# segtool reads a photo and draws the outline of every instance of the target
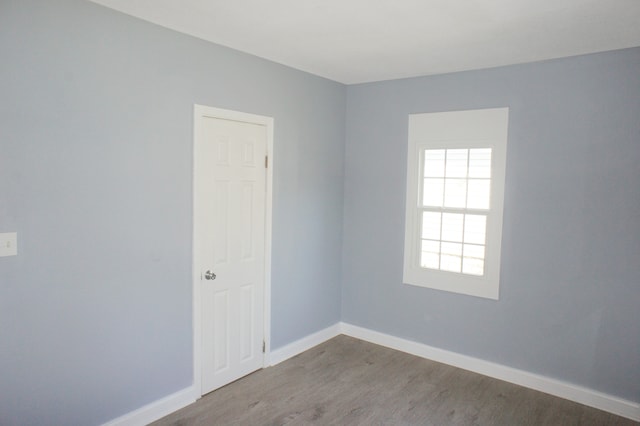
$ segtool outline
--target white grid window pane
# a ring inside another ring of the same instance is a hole
[[[439,269],[440,265],[440,241],[422,240],[421,255],[420,263],[422,268]]]
[[[445,193],[444,206],[452,208],[464,208],[466,205],[467,179],[445,179]]]
[[[424,150],[424,177],[444,177],[445,171],[445,154],[446,150],[442,149],[438,150]]]
[[[484,260],[475,259],[473,258],[469,258],[465,257],[463,260],[463,264],[462,273],[470,275],[483,276],[484,274]]]
[[[484,275],[487,216],[483,214],[465,214],[466,209],[488,210],[490,206],[492,148],[473,148],[471,149],[427,149],[423,151],[423,171],[422,206],[428,210],[421,213],[422,226],[421,231],[420,267],[480,276]],[[460,208],[461,212],[448,210]]]
[[[469,178],[491,178],[491,158],[492,152],[491,148],[483,148],[481,149],[470,149],[469,158]]]
[[[468,161],[468,149],[446,149],[446,177],[452,177],[465,178],[467,177]]]
[[[442,213],[442,235],[441,239],[444,241],[462,242],[463,238],[463,232],[464,214],[452,213]]]
[[[442,207],[443,203],[444,185],[444,179],[425,178],[423,185],[423,206]]]
[[[482,215],[472,215],[469,214],[465,215],[464,236],[464,242],[467,243],[480,244],[484,245],[486,242],[486,216]]]
[[[422,213],[422,239],[440,240],[441,220],[441,213],[435,212],[426,211]]]
[[[464,254],[462,266],[462,272],[466,274],[476,275],[481,276],[484,274],[484,266],[485,250],[484,246],[464,244]]]
[[[462,248],[462,244],[455,243],[441,242],[441,254],[440,269],[446,271],[457,272],[461,272]]]
[[[467,208],[480,209],[489,209],[490,205],[490,179],[470,179],[468,182],[468,191]]]

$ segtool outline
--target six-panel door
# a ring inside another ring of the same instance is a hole
[[[196,209],[197,248],[201,271],[202,350],[202,394],[209,392],[256,370],[263,366],[264,310],[264,266],[266,170],[265,166],[266,144],[266,128],[262,125],[210,117],[201,117],[202,142],[198,148],[196,162],[197,198]],[[206,279],[204,274],[208,271],[215,275],[215,279]]]

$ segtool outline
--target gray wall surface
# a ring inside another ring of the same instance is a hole
[[[19,256],[0,258],[0,424],[90,425],[103,423],[189,386],[192,380],[191,238],[192,216],[192,135],[194,103],[270,116],[275,118],[274,204],[272,284],[272,349],[277,348],[333,324],[340,320],[345,86],[165,29],[85,1],[75,0],[1,0],[0,5],[0,232],[18,231]]]
[[[640,203],[640,48],[497,69],[351,86],[345,86],[155,26],[82,0],[1,0],[0,5],[0,232],[19,232],[19,256],[0,258],[0,424],[100,424],[189,386],[192,378],[191,304],[192,128],[194,103],[270,116],[275,118],[274,205],[272,284],[272,350],[342,320],[372,329],[595,389],[640,402],[640,228],[637,221]],[[407,115],[412,113],[510,106],[510,120],[500,301],[495,301],[402,285]]]
[[[343,262],[343,321],[419,342],[569,382],[635,401],[640,401],[640,59],[640,48],[517,66],[352,86],[347,88],[347,128]],[[407,114],[416,113],[496,107],[510,106],[500,297],[495,301],[402,284],[407,128]]]

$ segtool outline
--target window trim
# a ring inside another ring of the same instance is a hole
[[[508,122],[508,108],[489,109],[413,114],[409,114],[409,126],[407,160],[407,181],[403,283],[413,285],[497,300],[499,295],[501,249]],[[419,248],[421,225],[418,217],[424,206],[419,206],[422,175],[422,149],[450,149],[454,148],[492,148],[491,205],[487,215],[487,224],[485,252],[485,272],[483,276],[477,276],[432,269],[421,268],[419,258]]]

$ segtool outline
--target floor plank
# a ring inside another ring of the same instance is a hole
[[[628,426],[640,424],[593,408],[464,370],[431,361],[349,337],[341,335],[276,366],[261,370],[211,393],[194,403],[154,423],[155,426],[244,425],[451,425],[494,425],[569,426],[573,425]]]

